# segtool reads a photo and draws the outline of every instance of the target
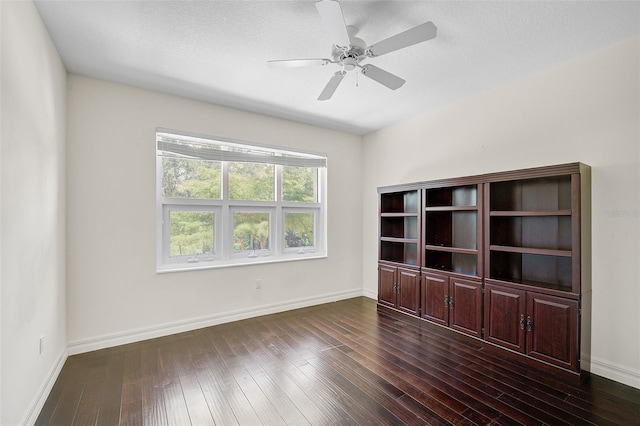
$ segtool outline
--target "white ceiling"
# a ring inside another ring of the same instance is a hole
[[[316,101],[317,97],[338,67],[334,64],[310,68],[273,68],[266,65],[266,60],[331,57],[331,41],[325,32],[313,0],[280,1],[63,1],[36,0],[36,5],[68,71],[74,73],[358,134],[364,134],[492,88],[523,76],[607,46],[640,33],[640,1],[341,1],[346,24],[359,28],[358,37],[371,44],[427,21],[432,21],[438,28],[438,36],[432,40],[367,61],[408,81],[395,92],[355,72],[349,72],[330,101]]]

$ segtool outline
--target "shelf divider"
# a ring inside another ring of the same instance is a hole
[[[534,211],[520,211],[516,210],[502,211],[492,211],[488,214],[493,217],[531,217],[554,216],[571,216],[572,212],[570,209],[564,209],[562,210]]]
[[[572,250],[541,249],[537,248],[519,247],[509,246],[494,245],[490,245],[490,250],[495,251],[518,253],[525,254],[542,255],[564,257],[572,257]]]
[[[425,245],[425,250],[437,251],[455,253],[475,255],[479,254],[477,249],[469,249],[452,247],[442,246],[429,245]]]
[[[425,207],[425,212],[438,211],[477,211],[479,207],[475,206],[433,206],[431,207]]]

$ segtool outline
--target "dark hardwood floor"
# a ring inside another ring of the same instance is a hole
[[[377,312],[375,301],[363,297],[241,321],[69,357],[37,420],[37,425],[157,425],[398,424],[430,424],[625,425],[640,424],[640,390],[593,375],[583,384],[556,382],[547,374],[538,375],[529,368],[484,352],[479,342],[444,331],[435,326],[415,322]]]

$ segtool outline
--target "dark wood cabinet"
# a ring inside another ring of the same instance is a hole
[[[575,371],[578,366],[578,331],[579,315],[578,302],[574,300],[488,284],[485,288],[485,339],[510,349],[525,353],[530,356]]]
[[[426,319],[439,324],[447,326],[449,323],[449,306],[448,302],[449,292],[449,280],[447,276],[433,274],[423,273],[422,280],[422,318]]]
[[[490,285],[485,285],[485,338],[486,340],[519,352],[524,352],[525,346],[526,306],[525,291],[521,290]]]
[[[422,273],[422,318],[457,330],[476,337],[481,337],[482,333],[482,284],[480,280],[463,279],[434,273]]]
[[[378,303],[395,308],[397,299],[397,282],[396,277],[398,268],[394,266],[390,266],[383,264],[378,264]]]
[[[420,293],[419,278],[420,274],[418,270],[414,270],[403,268],[398,268],[397,303],[397,308],[413,315],[418,315],[420,307]]]
[[[418,270],[387,265],[388,264],[379,264],[378,269],[378,281],[379,283],[378,296],[379,303],[413,315],[419,315],[420,303],[420,293],[419,278],[420,274]]]
[[[483,340],[499,347],[522,353],[530,363],[539,360],[575,374],[580,372],[580,358],[589,357],[588,344],[581,348],[581,341],[588,341],[590,332],[590,168],[580,163],[566,164],[417,183],[380,188],[379,306],[389,307]]]
[[[482,313],[483,300],[482,291],[482,284],[480,280],[476,281],[451,277],[450,280],[450,294],[449,298],[450,312],[449,324],[451,328],[476,337],[482,337]]]
[[[578,301],[565,298],[534,293],[527,293],[527,308],[526,329],[527,333],[526,346],[526,353],[530,356],[577,372],[579,356],[578,349],[579,338],[578,334],[579,314],[579,305]]]

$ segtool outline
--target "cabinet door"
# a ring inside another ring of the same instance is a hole
[[[398,268],[398,281],[397,308],[405,312],[415,315],[419,315],[420,300],[419,271],[411,270],[402,268]]]
[[[450,326],[454,329],[476,337],[482,337],[482,283],[452,277],[450,280],[450,304]]]
[[[524,352],[525,348],[525,311],[526,307],[525,300],[525,292],[520,290],[487,284],[485,287],[485,339],[489,341],[520,352]]]
[[[396,278],[397,268],[384,265],[379,265],[378,270],[378,280],[379,284],[378,289],[378,303],[391,307],[396,307]]]
[[[533,293],[527,293],[527,318],[526,323],[527,331],[527,355],[576,371],[578,370],[578,301]]]
[[[449,278],[445,276],[431,273],[424,273],[422,279],[422,317],[431,321],[444,325],[448,325],[449,321],[449,310],[448,306],[449,286]]]

